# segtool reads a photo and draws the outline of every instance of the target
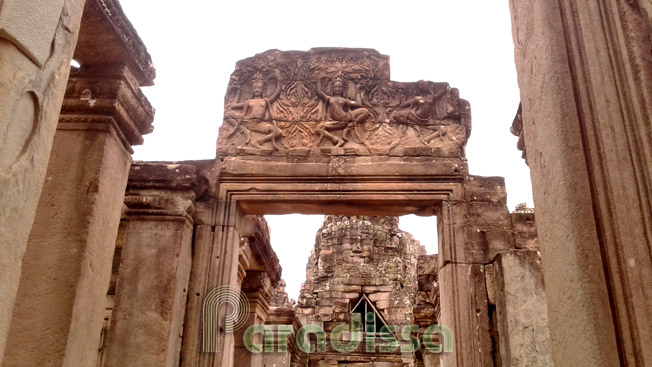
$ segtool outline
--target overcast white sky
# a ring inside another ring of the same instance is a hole
[[[516,148],[516,139],[509,131],[519,100],[515,71],[508,2],[480,0],[377,1],[294,1],[138,0],[120,0],[124,10],[148,48],[157,69],[156,85],[144,91],[156,109],[155,132],[145,137],[145,145],[135,148],[135,160],[185,160],[214,158],[217,135],[223,112],[223,100],[230,74],[238,61],[269,49],[304,50],[314,47],[357,47],[372,48],[390,56],[392,80],[415,81],[419,80],[446,81],[460,90],[460,97],[469,100],[472,108],[473,128],[467,150],[470,172],[476,175],[505,176],[510,210],[521,201],[533,206],[528,169]],[[272,243],[281,261],[290,296],[296,298],[300,285],[305,279],[305,264],[322,218],[318,216],[267,217],[272,229]],[[426,218],[426,223],[404,218],[400,225],[432,250],[436,231],[434,218]]]

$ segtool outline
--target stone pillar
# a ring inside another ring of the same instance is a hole
[[[246,249],[249,245],[249,237],[256,238],[261,229],[254,218],[242,214],[237,205],[233,205],[225,198],[218,196],[217,200],[208,203],[209,207],[203,208],[197,216],[202,223],[211,224],[204,228],[202,238],[195,238],[196,250],[193,261],[199,265],[193,267],[190,284],[192,295],[189,305],[187,321],[192,321],[185,328],[185,334],[199,333],[199,337],[195,338],[191,336],[184,339],[182,354],[184,358],[181,365],[191,367],[233,366],[234,362],[235,337],[233,331],[226,331],[223,323],[226,319],[226,306],[212,311],[218,311],[216,319],[218,324],[215,330],[216,340],[215,351],[205,351],[202,346],[202,335],[208,323],[199,316],[203,302],[208,294],[217,287],[225,286],[239,290],[251,260],[251,251]],[[255,245],[260,241],[250,241]],[[280,277],[280,266],[278,272],[277,277]]]
[[[131,144],[142,144],[142,134],[149,132],[154,111],[139,90],[139,86],[126,66],[84,67],[69,80],[69,87],[63,105],[37,213],[24,257],[20,285],[11,324],[4,366],[31,365],[92,366],[96,359],[103,319],[106,294],[110,279],[112,260],[130,164]]]
[[[178,366],[192,256],[193,221],[191,215],[194,205],[194,193],[190,191],[171,192],[150,190],[141,194],[132,192],[124,199],[128,207],[125,231],[125,241],[123,247],[116,291],[116,299],[107,339],[107,348],[104,366],[109,367],[129,365],[138,366]]]
[[[464,183],[464,196],[454,201],[443,203],[438,218],[440,253],[438,257],[440,262],[439,276],[441,315],[440,324],[451,329],[453,336],[453,351],[442,353],[441,365],[446,367],[493,366],[492,353],[494,348],[490,335],[489,303],[484,268],[499,253],[513,249],[514,241],[511,231],[511,219],[506,204],[506,194],[503,179],[498,177],[469,176]]]
[[[0,0],[0,209],[0,249],[0,321],[0,364],[2,363],[12,312],[19,283],[21,263],[41,192],[70,67],[70,63],[77,40],[85,0],[58,0],[45,2],[37,0]]]
[[[244,276],[244,270],[240,262],[240,253],[239,249],[242,243],[247,241],[242,235],[242,223],[246,219],[237,208],[230,207],[226,201],[218,201],[216,210],[219,215],[218,223],[215,227],[213,241],[210,251],[211,255],[209,267],[201,274],[196,274],[206,277],[206,281],[196,280],[205,287],[198,292],[203,300],[209,292],[219,286],[228,286],[234,289],[240,289],[241,282]],[[233,355],[234,351],[234,333],[223,331],[224,325],[218,325],[216,352],[201,352],[201,344],[189,347],[191,351],[200,354],[196,364],[201,367],[230,366],[234,363]],[[225,319],[225,309],[223,306],[217,317],[219,324]],[[206,323],[201,319],[202,328],[206,327]]]
[[[646,16],[636,1],[575,2],[510,0],[518,80],[521,93],[524,142],[531,172],[548,305],[553,356],[556,365],[621,365],[636,366],[652,364],[652,246],[652,135],[650,131],[650,119],[652,115],[652,59],[649,29],[646,24]]]
[[[453,352],[446,352],[442,353],[441,365],[447,367],[493,367],[491,355],[492,348],[489,331],[489,315],[484,270],[484,266],[477,264],[463,264],[449,263],[439,270],[441,302],[441,315],[440,324],[451,329],[453,336]]]
[[[184,338],[182,348],[182,367],[194,367],[231,366],[235,363],[234,354],[237,338],[233,332],[225,330],[225,307],[218,307],[217,322],[215,352],[206,351],[202,345],[204,332],[209,325],[202,317],[202,307],[207,295],[216,287],[227,286],[235,290],[240,290],[247,272],[265,271],[273,284],[280,279],[280,266],[269,242],[269,230],[262,217],[243,216],[236,205],[230,205],[225,201],[197,202],[196,222],[201,224],[196,227],[194,242],[193,261],[189,290],[190,295],[184,328]]]
[[[262,360],[263,366],[290,367],[290,363],[292,356],[292,349],[295,345],[292,341],[292,336],[289,330],[292,330],[295,317],[295,312],[294,307],[287,302],[287,294],[284,294],[283,307],[279,307],[278,298],[274,296],[272,304],[277,307],[271,306],[266,320],[267,326],[271,329],[275,340],[273,352],[267,352],[263,353]],[[277,289],[276,295],[279,294]]]
[[[548,320],[540,258],[536,251],[526,250],[514,250],[497,255],[494,261],[493,267],[485,267],[493,270],[493,274],[487,274],[487,277],[494,276],[493,282],[496,307],[496,316],[500,347],[499,348],[502,366],[528,366],[553,367],[550,349],[550,337],[548,327]]]
[[[207,293],[206,288],[207,279],[206,272],[211,261],[211,249],[213,242],[215,233],[212,226],[201,224],[195,226],[195,233],[193,241],[193,257],[188,296],[188,300],[184,325],[181,362],[181,367],[197,367],[199,362],[202,327],[202,305]]]
[[[242,290],[246,295],[249,302],[250,309],[248,318],[244,326],[235,332],[234,367],[262,367],[263,355],[264,351],[256,352],[251,352],[245,347],[244,333],[251,325],[264,325],[268,314],[269,306],[272,296],[272,288],[270,279],[266,272],[262,271],[247,271],[242,286]],[[254,340],[256,343],[263,344],[263,336],[257,333]]]

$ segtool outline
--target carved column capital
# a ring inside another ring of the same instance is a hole
[[[273,294],[272,284],[268,274],[264,271],[247,271],[246,277],[244,279],[241,289],[246,295],[251,307],[251,312],[256,313],[264,321],[267,317],[267,316]]]
[[[196,199],[204,193],[208,182],[205,177],[201,175],[197,166],[191,163],[161,162],[157,163],[141,162],[132,164],[129,174],[128,183],[124,202],[127,208],[126,216],[151,216],[168,217],[166,221],[175,217],[181,220],[189,220],[194,221],[193,217]]]
[[[127,216],[162,216],[171,217],[190,218],[194,210],[194,205],[193,198],[188,195],[178,194],[172,194],[169,196],[158,195],[154,193],[138,195],[134,194],[125,197],[125,204],[127,207]]]
[[[249,246],[248,239],[245,237],[241,237],[240,240],[238,260],[238,280],[239,284],[242,284],[246,276],[246,272],[249,267],[251,260],[251,252]]]
[[[153,132],[152,124],[154,116],[154,109],[140,89],[140,84],[126,65],[99,65],[97,66],[82,66],[79,70],[71,72],[66,92],[62,106],[58,129],[86,130],[91,129],[114,129],[118,137],[128,152],[133,153],[131,146],[143,144],[143,135]]]

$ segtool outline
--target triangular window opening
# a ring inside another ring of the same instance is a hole
[[[387,324],[381,314],[377,310],[373,304],[365,294],[362,294],[359,300],[351,310],[351,314],[359,314],[361,325],[362,331],[366,333],[368,329],[367,326],[369,326],[374,330],[376,334],[380,333],[383,326],[387,326]],[[370,313],[374,315],[373,320],[371,317],[367,318],[367,315]],[[389,326],[385,329],[389,331]]]

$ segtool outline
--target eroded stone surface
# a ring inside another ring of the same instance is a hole
[[[0,161],[3,213],[0,217],[0,225],[14,228],[25,233],[32,221],[15,214],[30,215],[30,206],[38,200],[38,207],[23,259],[19,290],[13,314],[4,363],[8,365],[31,365],[56,364],[64,366],[93,365],[96,359],[105,310],[106,291],[110,278],[112,261],[131,157],[131,145],[142,143],[142,135],[151,132],[153,110],[140,90],[141,83],[130,68],[133,56],[128,53],[116,54],[110,44],[98,42],[88,46],[104,57],[101,67],[86,63],[68,79],[73,48],[78,55],[90,50],[86,46],[75,45],[80,18],[93,18],[94,27],[103,29],[106,37],[117,37],[128,28],[134,34],[133,27],[119,29],[114,22],[128,23],[116,2],[91,0],[86,2],[76,1],[52,2],[25,17],[11,21],[30,23],[42,11],[54,12],[56,29],[47,43],[47,61],[39,69],[27,62],[27,58],[16,54],[17,49],[1,39],[0,82],[6,93],[0,93],[6,100],[0,101],[0,120],[6,128],[1,128],[0,139],[13,141],[1,147],[3,157]],[[13,262],[7,265],[2,257],[1,271],[14,269],[22,256],[23,244],[18,233],[11,231],[6,239],[13,242],[7,247]],[[38,29],[38,38],[49,34],[50,21],[43,18],[42,29],[30,24],[31,33]],[[33,1],[17,2],[4,2],[0,17],[6,15],[4,5],[35,6]],[[143,56],[147,54],[144,46],[136,36],[131,42],[139,45]],[[3,342],[4,325],[0,325],[0,349]],[[15,272],[7,276],[10,285],[17,276]],[[47,162],[47,176],[43,183],[43,170]],[[13,220],[21,221],[21,226],[10,225]],[[109,18],[105,16],[108,8],[114,9]],[[5,203],[5,196],[13,197],[13,201]],[[13,302],[13,294],[8,291],[8,300]],[[48,324],[48,332],[44,333],[42,325]],[[114,65],[105,65],[109,58]],[[68,88],[61,84],[69,80]],[[5,304],[1,302],[3,317]],[[105,8],[97,9],[101,2]],[[25,44],[26,49],[35,45]]]
[[[548,328],[548,319],[540,257],[536,251],[526,250],[516,250],[499,254],[496,259],[493,268],[495,276],[495,291],[502,366],[544,367],[553,365],[550,347],[550,336]]]
[[[3,250],[0,256],[0,293],[4,295],[0,299],[0,363],[4,353],[5,345],[21,271],[21,263],[41,192],[63,95],[82,15],[84,0],[54,1],[42,4],[36,1],[16,1],[3,1],[0,5],[0,93],[0,176],[0,227],[2,231],[0,246]],[[4,28],[9,22],[15,25],[9,32]],[[49,61],[43,66],[39,62],[49,57]],[[31,13],[25,19],[17,15]],[[35,27],[33,23],[41,23],[44,27]],[[10,41],[6,39],[9,33],[13,34]],[[28,33],[19,35],[13,31]],[[58,7],[54,14],[49,12]],[[37,7],[33,13],[31,7]]]
[[[60,19],[64,4],[64,0],[49,1],[44,3],[37,0],[4,0],[0,5],[0,37],[8,40],[12,42],[36,62],[39,66],[43,65],[51,53],[51,44]]]
[[[542,2],[510,1],[517,73],[522,105],[522,130],[530,168],[549,310],[553,355],[556,364],[581,365],[652,365],[652,287],[642,285],[652,283],[652,248],[650,244],[652,229],[652,195],[650,178],[652,174],[650,119],[652,111],[652,59],[650,38],[649,1],[593,2],[587,7],[571,2]]]
[[[314,157],[371,155],[376,156],[424,156],[461,157],[471,129],[469,103],[459,98],[459,92],[447,84],[422,81],[411,83],[394,82],[389,79],[389,57],[368,49],[317,48],[306,52],[271,50],[239,62],[231,78],[225,99],[224,123],[220,129],[217,151],[219,156],[247,156]]]

